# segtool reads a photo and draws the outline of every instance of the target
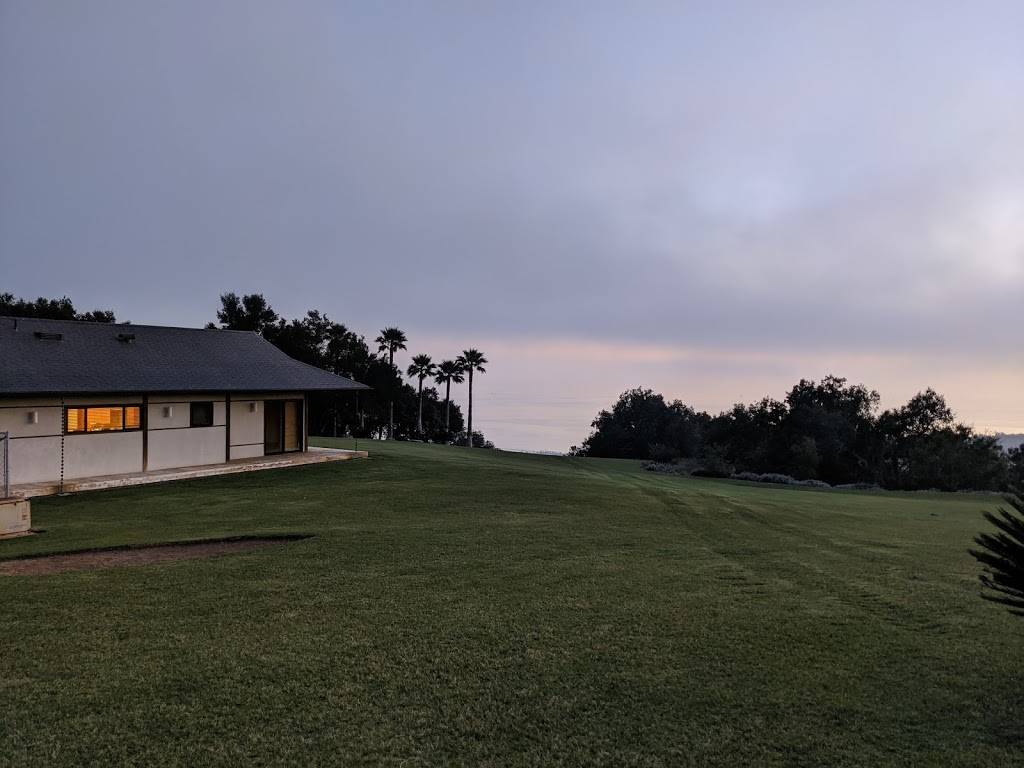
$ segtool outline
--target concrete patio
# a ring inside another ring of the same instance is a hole
[[[67,480],[63,483],[63,493],[70,493],[117,488],[265,470],[341,461],[368,457],[368,452],[311,447],[307,451],[236,460],[226,463],[186,467],[137,473],[100,476]],[[54,482],[20,484],[11,486],[12,498],[23,499],[58,494],[60,490],[59,484]]]

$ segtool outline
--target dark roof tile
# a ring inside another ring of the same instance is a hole
[[[252,332],[0,317],[0,395],[32,395],[70,393],[191,392],[323,391],[369,389],[365,385],[292,359],[260,336]]]

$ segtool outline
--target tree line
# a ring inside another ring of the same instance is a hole
[[[473,434],[471,447],[494,447],[480,431],[472,427],[472,389],[474,373],[485,373],[486,357],[476,349],[468,349],[454,359],[437,363],[427,354],[415,354],[405,373],[417,386],[408,383],[394,362],[396,352],[407,349],[408,339],[401,329],[394,327],[383,328],[375,339],[376,349],[372,350],[366,339],[317,310],[309,310],[304,317],[288,320],[279,316],[262,294],[238,295],[231,292],[221,295],[215,322],[206,327],[256,332],[293,358],[368,385],[370,391],[309,394],[310,428],[317,434],[400,439],[415,439],[463,445],[470,444],[466,434]],[[464,419],[461,407],[451,399],[451,385],[461,383],[468,379],[468,418]],[[443,400],[437,388],[431,384],[446,387]]]
[[[833,485],[865,483],[890,489],[1003,490],[1024,486],[1024,448],[1003,451],[994,437],[978,434],[969,426],[957,422],[945,399],[931,388],[917,394],[901,407],[879,411],[879,393],[835,375],[818,381],[800,380],[781,401],[767,397],[753,404],[739,404],[715,416],[675,400],[669,401],[647,388],[625,391],[610,410],[602,410],[592,423],[592,432],[581,446],[571,448],[573,455],[641,459],[687,465],[698,474],[728,476],[736,472],[779,473],[803,480],[820,480]]]
[[[393,327],[383,329],[374,341],[374,351],[364,338],[317,310],[309,310],[304,317],[289,320],[279,316],[262,294],[238,295],[231,292],[221,295],[215,321],[206,327],[253,331],[295,359],[368,385],[372,390],[358,392],[316,393],[309,396],[310,428],[315,434],[402,439],[416,439],[480,447],[493,447],[480,430],[473,429],[473,375],[484,373],[487,360],[478,349],[466,349],[456,358],[435,363],[429,355],[417,354],[405,373],[417,386],[410,386],[394,363],[395,352],[408,348],[405,332]],[[115,314],[109,310],[77,311],[70,298],[25,300],[10,293],[0,293],[0,315],[59,320],[80,320],[115,323]],[[468,418],[464,419],[461,407],[451,399],[451,385],[468,382]],[[444,387],[444,399],[434,385]]]
[[[63,320],[76,320],[111,323],[116,322],[114,313],[109,310],[95,310],[83,312],[77,312],[70,298],[51,299],[40,297],[33,301],[15,297],[12,293],[0,293],[0,316]]]

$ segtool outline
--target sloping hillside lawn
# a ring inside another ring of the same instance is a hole
[[[651,475],[635,463],[531,456],[409,444],[363,443],[372,459],[36,501],[32,511],[42,535],[0,544],[0,558],[85,548],[258,534],[307,533],[315,537],[220,558],[57,575],[0,577],[0,765],[602,765],[1005,766],[1024,763],[1024,623],[978,598],[976,565],[967,552],[991,498],[829,492]]]

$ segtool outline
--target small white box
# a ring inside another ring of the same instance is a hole
[[[5,499],[0,501],[0,539],[30,534],[31,525],[30,502],[25,499]]]

